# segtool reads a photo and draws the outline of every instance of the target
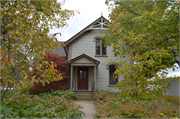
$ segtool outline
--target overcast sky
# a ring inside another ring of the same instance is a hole
[[[56,36],[59,42],[60,41],[66,41],[77,33],[84,28],[101,16],[101,13],[107,20],[108,18],[109,13],[107,5],[105,5],[105,0],[66,0],[66,1],[63,8],[69,9],[72,10],[77,10],[81,13],[79,14],[75,14],[75,16],[70,19],[67,23],[68,23],[68,27],[61,29],[57,29],[51,30],[51,33],[55,33],[59,32],[62,34],[61,36],[59,35]],[[173,69],[168,69],[169,74],[167,75],[170,76],[180,76],[180,68],[173,71],[171,70]],[[64,0],[60,0],[58,1],[62,1]]]
[[[101,16],[101,12],[105,18],[108,19],[108,8],[105,4],[105,0],[66,0],[66,1],[63,8],[69,9],[72,10],[77,10],[81,13],[79,14],[76,13],[74,17],[70,17],[72,18],[66,23],[68,23],[68,27],[61,29],[57,29],[51,30],[51,33],[55,33],[60,32],[62,34],[61,36],[59,35],[56,36],[59,42],[60,41],[65,41],[67,40],[84,28],[91,23]],[[63,0],[59,0],[57,1],[61,1]]]

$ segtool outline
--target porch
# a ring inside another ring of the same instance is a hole
[[[97,72],[97,68],[100,62],[84,54],[83,54],[79,56],[70,60],[69,63],[71,69],[70,72],[70,89],[71,89],[75,91],[90,91],[94,92],[96,89],[96,82]]]

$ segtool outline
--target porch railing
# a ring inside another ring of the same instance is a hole
[[[72,81],[72,91],[74,88],[74,91],[78,91],[76,89],[77,84],[76,86],[76,81]]]
[[[76,80],[75,83],[75,91],[77,91],[76,85],[77,87]]]
[[[94,82],[92,81],[91,85],[92,83],[92,97],[93,99],[94,91]]]

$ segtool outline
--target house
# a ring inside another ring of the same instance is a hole
[[[55,51],[54,49],[52,53],[57,54],[59,56],[66,56],[65,50],[64,50],[62,46],[58,47]],[[64,42],[56,41],[58,42],[54,42],[57,43],[62,44]]]
[[[114,55],[112,51],[112,47],[104,47],[104,40],[100,45],[100,40],[104,35],[100,32],[107,29],[107,26],[108,20],[102,16],[96,20],[83,29],[68,40],[64,42],[65,46],[64,49],[68,57],[68,61],[70,66],[70,89],[72,89],[75,91],[94,91],[97,89],[102,90],[115,91],[119,91],[119,90],[112,87],[123,77],[119,77],[117,80],[113,74],[115,70],[115,65],[111,64],[112,65],[108,65],[108,62],[113,60],[111,59],[117,59]],[[123,59],[127,61],[127,57]]]
[[[114,57],[114,55],[112,51],[112,47],[104,47],[104,43],[103,41],[100,45],[100,40],[104,35],[100,32],[107,29],[107,26],[108,20],[102,16],[101,16],[93,22],[76,34],[64,43],[65,44],[64,51],[59,51],[63,49],[62,48],[57,51],[56,52],[56,53],[61,52],[65,53],[68,58],[68,62],[70,66],[70,89],[72,89],[75,91],[96,91],[96,89],[103,90],[107,90],[113,92],[120,92],[120,91],[117,87],[117,89],[113,88],[117,82],[121,80],[123,76],[120,76],[117,80],[114,75],[113,76],[115,69],[115,65],[111,64],[109,66],[108,62],[113,60],[112,59],[118,60],[118,57]],[[171,82],[172,85],[168,91],[167,91],[166,95],[180,95],[179,92],[180,83],[175,82]],[[121,59],[128,61],[128,56],[124,58]]]

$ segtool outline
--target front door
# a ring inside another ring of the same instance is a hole
[[[78,67],[78,87],[77,85],[78,90],[88,90],[88,67]]]

